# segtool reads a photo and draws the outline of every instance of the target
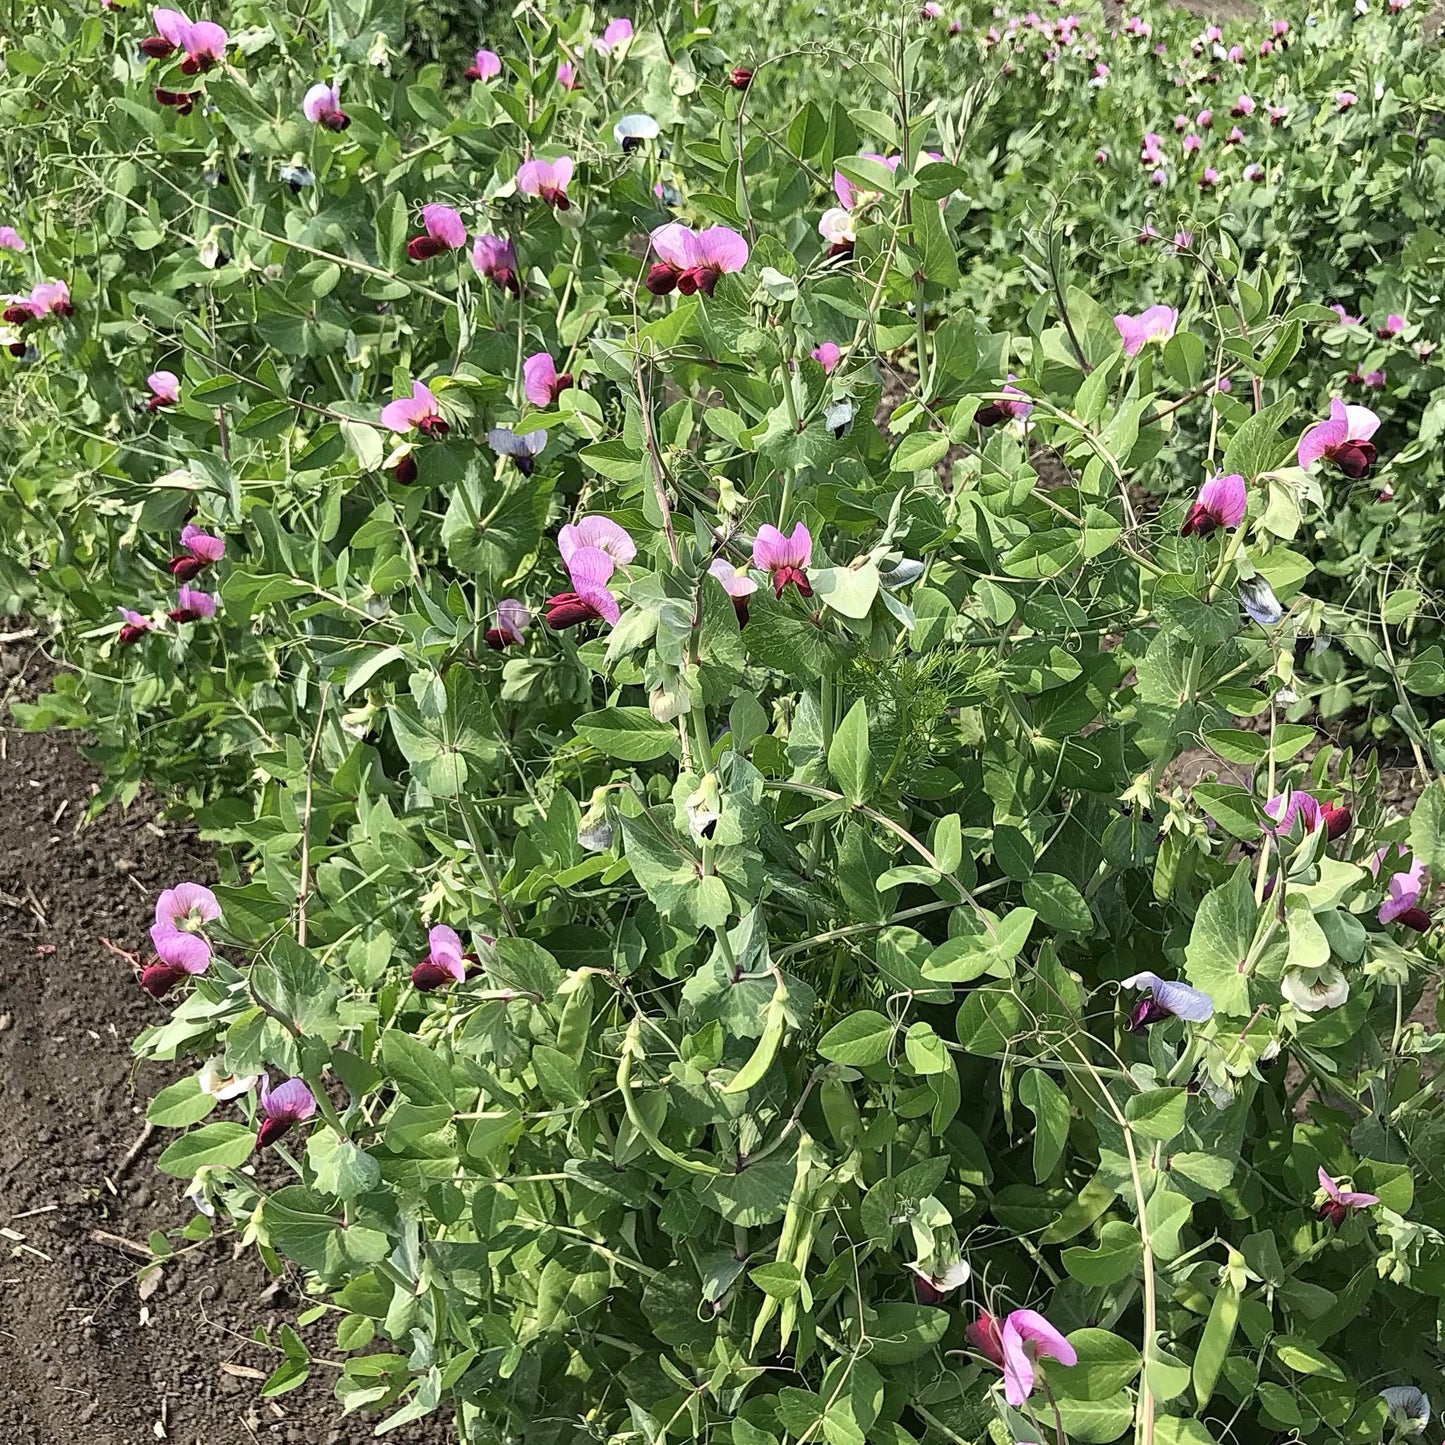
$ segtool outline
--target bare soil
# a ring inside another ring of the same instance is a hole
[[[270,1401],[259,1398],[261,1380],[284,1360],[279,1347],[252,1339],[257,1329],[272,1338],[308,1304],[295,1278],[273,1279],[234,1236],[218,1237],[165,1265],[156,1291],[143,1301],[137,1283],[151,1230],[177,1230],[191,1214],[179,1184],[153,1169],[168,1132],[143,1138],[145,1101],[182,1071],[135,1064],[129,1041],[165,1009],[141,992],[127,967],[100,940],[134,950],[143,944],[155,893],[176,880],[215,876],[205,850],[192,836],[159,822],[153,797],[81,826],[97,775],[69,736],[20,734],[10,723],[5,697],[32,694],[48,670],[31,641],[0,646],[0,1353],[0,1445],[358,1445],[372,1438],[373,1419],[343,1418],[330,1390],[338,1369],[318,1362],[305,1386]],[[439,1445],[453,1436],[437,1419],[400,1429],[389,1437],[400,1445]],[[333,1327],[325,1318],[301,1334],[316,1357],[335,1359]]]

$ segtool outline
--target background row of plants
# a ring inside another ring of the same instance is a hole
[[[347,1354],[337,1397],[388,1427],[443,1409],[463,1440],[800,1442],[1373,1440],[1425,1429],[1445,1284],[1433,1035],[1417,1022],[1435,962],[1427,869],[1443,867],[1437,527],[1442,65],[1415,6],[1284,10],[1219,26],[1164,8],[1117,16],[690,6],[496,15],[476,34],[452,11],[361,0],[256,0],[183,16],[38,0],[9,28],[0,87],[0,268],[4,291],[0,599],[48,624],[64,670],[22,722],[87,729],[106,781],[95,806],[132,805],[144,780],[218,847],[220,883],[168,891],[134,963],[158,1010],[138,1054],[197,1066],[149,1107],[174,1136],[160,1162],[201,1209],[178,1236],[234,1229],[314,1292],[265,1390],[295,1388],[318,1347]],[[1319,454],[1332,398],[1363,412]]]

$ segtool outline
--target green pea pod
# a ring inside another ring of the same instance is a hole
[[[558,1023],[556,1045],[557,1049],[580,1064],[584,1058],[593,1017],[592,980],[590,975],[576,976],[575,985],[568,994]]]
[[[1192,1373],[1193,1386],[1198,1408],[1203,1409],[1210,1399],[1223,1364],[1227,1358],[1238,1323],[1241,1299],[1238,1289],[1227,1283],[1220,1286],[1215,1296],[1194,1357]]]
[[[768,1007],[764,1031],[752,1054],[742,1068],[722,1090],[723,1094],[744,1093],[762,1080],[773,1063],[786,1030],[786,1006],[788,992],[782,976],[778,974],[774,992]]]
[[[717,1167],[682,1155],[663,1142],[647,1122],[638,1108],[631,1084],[631,1072],[635,1059],[646,1057],[641,1041],[641,1019],[634,1018],[624,1039],[615,1081],[622,1098],[627,1116],[633,1126],[659,1156],[691,1172],[714,1177],[721,1175],[723,1171]]]

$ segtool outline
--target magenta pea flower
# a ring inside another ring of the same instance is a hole
[[[561,392],[573,386],[574,378],[570,372],[558,374],[553,358],[550,354],[543,352],[527,357],[523,365],[524,393],[528,401],[538,407],[549,407]]]
[[[341,108],[338,82],[317,82],[304,95],[302,108],[304,117],[309,121],[333,132],[340,133],[349,127],[350,119]]]
[[[1405,326],[1404,318],[1398,314],[1390,313],[1381,327],[1377,328],[1376,334],[1378,339],[1388,340],[1398,336]]]
[[[574,66],[569,61],[561,61],[557,67],[556,76],[557,85],[565,91],[573,91],[581,88],[581,81]]]
[[[557,631],[592,620],[603,620],[614,626],[620,617],[620,603],[607,585],[616,567],[613,557],[597,546],[578,546],[565,558],[572,589],[547,598],[545,620],[548,627]]]
[[[453,929],[445,925],[435,925],[428,930],[429,951],[427,956],[413,968],[410,980],[419,991],[428,992],[450,983],[462,983],[465,978],[465,963],[461,940]]]
[[[132,646],[139,642],[154,626],[153,620],[131,608],[120,607],[117,609],[122,619],[122,625],[119,630],[118,637],[119,644],[123,646]]]
[[[594,41],[594,49],[604,57],[625,51],[633,36],[633,27],[631,21],[625,18],[613,18],[606,26],[601,37]]]
[[[471,256],[473,267],[482,278],[492,280],[499,288],[511,291],[520,298],[522,290],[518,267],[518,262],[513,242],[508,238],[484,234],[477,236],[474,242]]]
[[[260,1150],[274,1143],[294,1125],[310,1119],[315,1114],[317,1107],[315,1098],[306,1083],[298,1078],[291,1078],[272,1090],[267,1076],[262,1080],[258,1106],[263,1119],[257,1132],[256,1149]]]
[[[1176,132],[1181,132],[1187,129],[1190,123],[1189,118],[1186,114],[1180,113],[1176,113],[1173,119],[1173,125]]]
[[[180,381],[173,372],[158,370],[147,376],[147,385],[151,393],[145,404],[145,411],[153,412],[161,408],[175,405],[179,402]]]
[[[1126,1027],[1132,1031],[1141,1031],[1168,1018],[1177,1017],[1190,1023],[1204,1023],[1212,1017],[1214,1006],[1210,996],[1186,984],[1164,979],[1150,971],[1143,971],[1121,981],[1121,987],[1146,990],[1145,994],[1131,1009]]]
[[[1166,170],[1161,166],[1152,171],[1148,179],[1149,184],[1153,187],[1158,188],[1162,188],[1166,186],[1168,182],[1168,175]]]
[[[1351,1212],[1368,1208],[1380,1202],[1379,1196],[1364,1192],[1342,1189],[1339,1184],[1321,1165],[1318,1169],[1319,1185],[1325,1196],[1318,1208],[1317,1217],[1338,1229],[1343,1225]]]
[[[1237,126],[1233,126],[1226,137],[1225,142],[1226,146],[1234,146],[1242,143],[1245,139],[1244,132]]]
[[[463,248],[466,243],[466,228],[457,210],[443,204],[433,203],[422,207],[424,234],[410,239],[406,246],[406,253],[411,260],[421,262],[451,250]]]
[[[708,569],[710,575],[717,580],[732,601],[740,625],[746,625],[749,618],[750,599],[757,589],[757,582],[749,575],[746,567],[736,567],[724,558],[718,557],[713,560]]]
[[[1273,20],[1271,23],[1271,33],[1274,38],[1281,38],[1287,36],[1291,27],[1287,20]]]
[[[484,640],[494,651],[503,651],[509,646],[523,644],[524,632],[533,620],[531,612],[518,599],[506,598],[498,602],[494,615],[494,625],[485,631]]]
[[[1247,504],[1245,479],[1237,473],[1212,477],[1204,483],[1196,501],[1192,504],[1180,529],[1180,536],[1207,536],[1218,527],[1232,529],[1239,526],[1245,515]]]
[[[168,619],[179,624],[211,619],[216,615],[217,599],[213,594],[183,584],[178,590],[176,605],[167,612]]]
[[[1230,114],[1236,118],[1243,118],[1252,115],[1256,108],[1256,102],[1246,93],[1241,93],[1232,108]]]
[[[221,918],[221,911],[213,891],[191,881],[163,891],[157,900],[150,936],[158,960],[141,970],[140,985],[154,997],[160,998],[184,976],[203,974],[209,967],[213,950],[204,931],[207,924]]]
[[[1182,145],[1183,151],[1186,155],[1196,153],[1200,150],[1202,143],[1201,136],[1192,133],[1185,136]]]
[[[1287,116],[1288,112],[1286,107],[1267,104],[1265,109],[1272,127],[1278,126]]]
[[[570,157],[563,156],[554,161],[535,159],[525,162],[519,167],[516,178],[517,189],[523,194],[541,199],[558,210],[567,211],[571,203],[565,192],[573,174],[574,164]]]
[[[738,233],[726,227],[714,226],[695,233],[683,223],[672,222],[651,232],[651,245],[660,260],[649,269],[644,285],[653,294],[664,295],[676,289],[686,296],[699,291],[706,295],[712,295],[720,275],[740,272],[746,267],[749,255],[748,242]]]
[[[1371,439],[1379,427],[1380,418],[1367,407],[1346,404],[1338,398],[1331,398],[1329,419],[1311,425],[1302,435],[1297,446],[1297,460],[1300,467],[1307,469],[1318,460],[1328,460],[1346,476],[1357,480],[1367,475],[1377,460],[1377,451]]]
[[[1214,167],[1206,166],[1199,179],[1198,184],[1200,191],[1212,190],[1218,183],[1220,179],[1220,174]]]
[[[437,400],[429,388],[421,381],[414,381],[410,397],[397,398],[383,407],[380,414],[380,424],[395,433],[405,433],[416,429],[423,437],[433,438],[445,437],[450,428],[440,414]]]
[[[1336,93],[1335,100],[1338,113],[1343,113],[1358,103],[1358,94],[1348,90],[1341,90]]]
[[[226,547],[224,539],[207,533],[192,524],[187,524],[182,530],[180,537],[181,552],[166,563],[166,570],[180,582],[190,582],[208,566],[218,561],[224,556]]]
[[[1338,317],[1341,325],[1347,326],[1363,324],[1363,316],[1352,315],[1342,303],[1332,303],[1329,307]]]
[[[822,368],[825,374],[831,374],[839,364],[842,354],[841,349],[835,342],[825,341],[812,349],[810,355]]]
[[[466,69],[465,78],[473,83],[487,81],[500,75],[502,67],[500,57],[493,51],[484,48],[476,50],[472,65]]]
[[[1174,334],[1178,323],[1179,313],[1177,309],[1157,304],[1136,316],[1117,313],[1114,319],[1126,356],[1134,357],[1149,343],[1165,344]]]
[[[1274,824],[1273,832],[1278,836],[1284,837],[1294,832],[1296,824],[1301,825],[1301,831],[1306,834],[1321,826],[1322,821],[1320,804],[1310,793],[1296,788],[1286,793],[1274,795],[1264,804],[1264,811]]]
[[[18,253],[24,253],[26,249],[26,244],[15,228],[11,226],[0,226],[0,250],[7,250]]]
[[[811,536],[806,526],[798,521],[790,535],[785,535],[776,527],[766,524],[758,530],[753,547],[753,564],[770,574],[777,598],[781,598],[783,591],[791,583],[804,598],[812,597],[812,589],[805,572],[811,561]]]
[[[1264,168],[1259,163],[1251,163],[1246,165],[1242,174],[1245,181],[1252,182],[1258,182],[1263,180],[1265,175]]]
[[[1212,110],[1206,108],[1197,113],[1196,122],[1202,129],[1208,129],[1212,127],[1213,119],[1213,114]]]
[[[1040,1359],[1051,1358],[1066,1366],[1077,1364],[1077,1354],[1066,1338],[1038,1312],[1026,1309],[1012,1311],[1003,1322],[998,1342],[1002,1353],[1006,1402],[1017,1409],[1032,1393],[1036,1383],[1036,1364]]]
[[[1426,870],[1423,861],[1412,858],[1409,869],[1393,873],[1387,883],[1387,895],[1377,914],[1380,924],[1397,922],[1417,932],[1428,932],[1432,923],[1430,914],[1421,904],[1422,897],[1426,895]],[[1380,849],[1371,863],[1372,870],[1377,876],[1388,849]],[[1397,852],[1404,853],[1403,848],[1397,848]]]
[[[594,548],[607,554],[616,564],[626,566],[636,558],[636,545],[629,533],[617,523],[602,515],[590,515],[561,527],[558,536],[558,548],[564,564],[569,564],[574,553],[585,548]]]

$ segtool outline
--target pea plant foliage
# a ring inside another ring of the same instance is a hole
[[[200,11],[33,0],[5,39],[0,250],[4,321],[0,596],[48,626],[64,668],[22,722],[85,729],[106,781],[95,806],[136,806],[144,782],[216,847],[217,878],[174,877],[147,936],[120,942],[155,1009],[137,1056],[189,1067],[149,1103],[175,1193],[173,1243],[230,1231],[310,1292],[262,1393],[284,1394],[324,1359],[341,1407],[385,1432],[440,1411],[467,1445],[708,1441],[717,1445],[1377,1441],[1429,1430],[1445,1279],[1438,1086],[1431,873],[1445,867],[1445,793],[1405,691],[1414,805],[1392,806],[1376,757],[1338,748],[1300,713],[1297,666],[1322,628],[1312,583],[1328,496],[1374,506],[1412,440],[1335,381],[1322,355],[1342,320],[1257,233],[1220,212],[1156,264],[1093,277],[1048,206],[1019,221],[1005,306],[978,221],[1025,141],[997,134],[1012,75],[1074,64],[1107,120],[1108,86],[1167,89],[1247,58],[1182,14],[1019,19],[923,11],[840,16],[793,50],[762,8],[651,4],[629,14],[519,6],[448,63],[414,61],[397,0],[239,0]],[[1342,116],[1345,82],[1301,39],[1291,113]],[[1252,23],[1248,63],[1285,64],[1300,20]],[[1155,133],[1136,186],[1175,163]],[[1378,75],[1397,52],[1368,30]]]

